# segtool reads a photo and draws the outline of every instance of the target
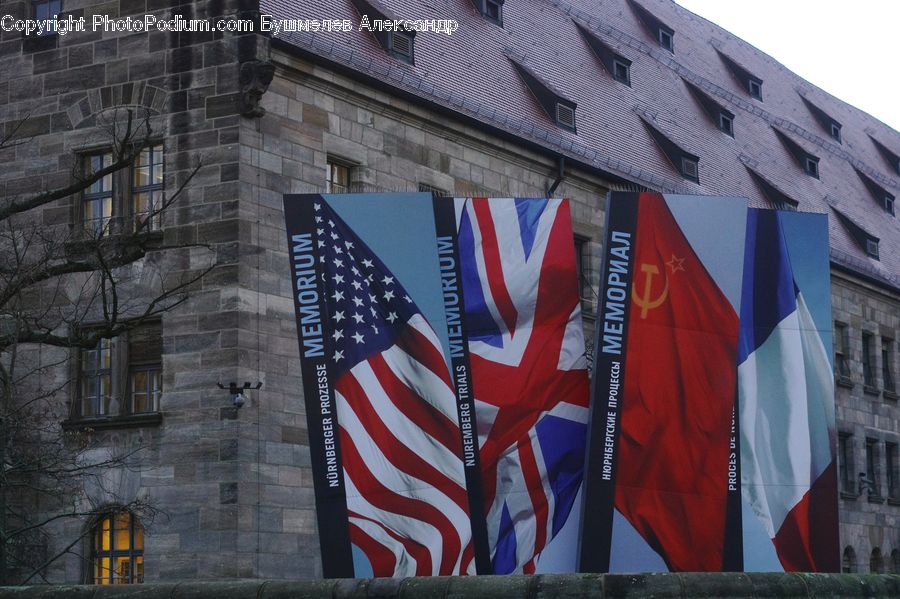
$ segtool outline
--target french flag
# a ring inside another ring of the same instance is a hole
[[[772,540],[784,571],[839,572],[837,493],[837,481],[834,448],[835,441],[834,382],[829,356],[803,296],[797,286],[783,232],[783,215],[776,211],[751,209],[748,213],[739,349],[738,374],[742,494]]]

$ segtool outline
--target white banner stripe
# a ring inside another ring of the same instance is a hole
[[[395,577],[402,577],[415,576],[417,563],[415,559],[408,553],[402,543],[388,534],[382,526],[365,518],[361,518],[350,516],[349,521],[361,529],[377,543],[385,548],[393,554],[396,560],[394,572],[391,575]]]

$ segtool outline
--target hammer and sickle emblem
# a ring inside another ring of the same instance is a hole
[[[641,270],[645,275],[645,283],[643,292],[643,296],[638,296],[636,284],[632,286],[632,299],[641,309],[640,318],[645,320],[649,311],[658,307],[667,299],[668,293],[668,276],[664,273],[665,282],[663,292],[657,297],[651,300],[652,282],[654,275],[659,274],[659,268],[655,265],[645,263],[641,265]]]

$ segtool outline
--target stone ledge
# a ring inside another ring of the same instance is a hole
[[[660,599],[680,599],[714,597],[719,599],[758,598],[807,598],[827,596],[833,598],[900,597],[900,575],[775,573],[664,573],[660,574],[590,574],[515,576],[447,577],[418,577],[401,579],[337,580],[199,582],[118,586],[90,586],[82,585],[56,586],[0,587],[0,599],[60,599],[72,597],[80,599],[130,598],[137,599],[333,599],[430,599],[435,598],[508,599],[556,598],[627,599],[649,597]]]

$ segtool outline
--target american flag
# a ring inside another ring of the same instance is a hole
[[[448,575],[474,572],[473,550],[455,394],[445,356],[434,331],[399,281],[324,200],[314,203],[316,237],[331,334],[329,341],[331,374],[334,383],[342,465],[346,490],[351,542],[367,557],[376,576]]]
[[[588,411],[588,383],[578,289],[573,256],[574,247],[567,200],[477,199],[459,200],[459,246],[472,372],[491,558],[495,574],[533,572],[541,552],[565,524],[582,481]]]

